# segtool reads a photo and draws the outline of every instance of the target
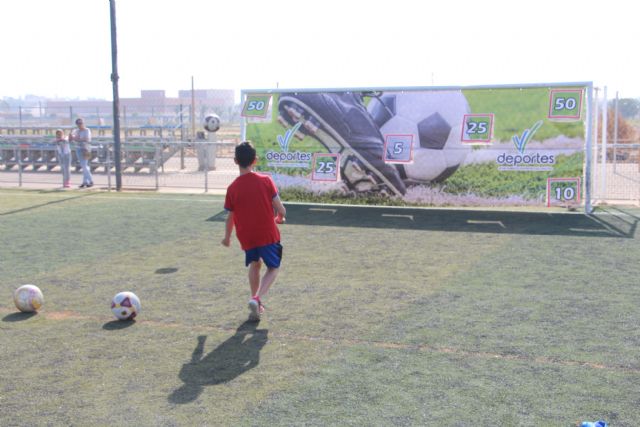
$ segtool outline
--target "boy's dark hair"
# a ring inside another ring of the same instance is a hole
[[[256,157],[256,150],[250,141],[245,141],[235,146],[235,158],[237,162],[240,167],[246,168],[252,165]]]

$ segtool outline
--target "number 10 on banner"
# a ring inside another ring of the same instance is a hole
[[[567,206],[580,204],[580,194],[581,182],[580,178],[548,178],[547,183],[547,207],[556,206]]]
[[[340,154],[322,153],[314,153],[313,159],[312,180],[317,181],[332,181],[334,182],[339,180],[340,162]]]

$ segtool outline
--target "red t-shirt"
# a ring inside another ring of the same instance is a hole
[[[246,250],[279,242],[280,234],[275,222],[272,201],[278,194],[275,184],[268,175],[263,175],[253,172],[238,176],[227,189],[224,208],[229,211],[233,212],[233,218],[237,237],[243,250]]]

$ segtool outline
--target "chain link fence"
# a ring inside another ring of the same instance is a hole
[[[633,141],[621,141],[607,145],[605,150],[602,143],[595,144],[594,155],[593,179],[594,185],[592,194],[597,203],[628,203],[640,205],[640,144]]]
[[[640,205],[640,114],[638,110],[640,106],[640,100],[628,98],[618,99],[617,93],[615,100],[606,100],[606,91],[604,99],[599,102],[596,90],[596,100],[593,111],[594,131],[594,136],[592,156],[592,195],[595,204],[609,203],[614,204],[629,204]],[[605,135],[603,139],[603,129]]]
[[[200,132],[195,141],[183,141],[175,134],[152,133],[142,128],[127,130],[121,144],[121,158],[122,186],[126,189],[187,189],[201,191],[224,190],[239,173],[233,161],[233,150],[239,139],[239,127],[237,137],[217,140],[214,134]],[[62,187],[62,175],[53,135],[54,128],[22,128],[18,134],[5,132],[0,135],[0,185],[24,187]],[[92,138],[92,148],[89,162],[96,188],[115,189],[115,165],[113,136],[100,135]],[[76,150],[72,143],[72,185],[79,185],[83,180]]]

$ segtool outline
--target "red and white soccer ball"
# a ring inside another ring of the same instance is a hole
[[[141,310],[141,304],[139,298],[132,292],[124,291],[126,292],[121,292],[115,295],[112,300],[111,309],[116,318],[120,320],[134,320],[135,318]]]
[[[19,310],[23,312],[35,312],[43,306],[44,302],[44,298],[42,292],[36,285],[26,284],[16,289],[14,293],[14,303]]]

